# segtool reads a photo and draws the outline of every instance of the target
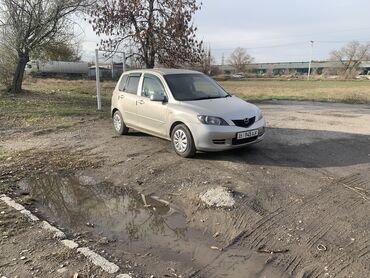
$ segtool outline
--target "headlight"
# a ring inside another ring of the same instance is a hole
[[[257,116],[256,117],[256,121],[258,121],[262,119],[263,117],[262,113],[260,109],[258,109]]]
[[[209,125],[228,125],[228,124],[224,119],[217,117],[212,116],[198,115],[197,117],[201,123]]]

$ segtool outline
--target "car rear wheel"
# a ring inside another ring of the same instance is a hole
[[[186,158],[194,157],[196,150],[193,138],[191,133],[189,129],[183,124],[178,124],[173,130],[171,134],[171,137],[172,145],[176,153],[180,156]]]
[[[125,124],[123,120],[122,114],[117,110],[114,114],[113,117],[113,124],[115,129],[117,133],[121,135],[125,135],[128,134],[129,129]]]

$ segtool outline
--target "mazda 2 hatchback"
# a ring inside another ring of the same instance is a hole
[[[126,72],[122,75],[113,93],[111,110],[115,131],[122,135],[127,134],[130,128],[163,138],[171,141],[175,152],[182,157],[193,157],[197,151],[218,151],[236,148],[259,142],[263,139],[266,123],[259,108],[253,105],[227,93],[217,82],[205,75],[195,71],[172,69],[153,69],[151,70],[138,70]]]

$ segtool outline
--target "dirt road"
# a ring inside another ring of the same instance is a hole
[[[264,277],[370,277],[370,107],[361,105],[329,104],[302,102],[272,102],[259,105],[267,118],[269,127],[266,138],[262,143],[244,149],[218,153],[199,153],[196,159],[183,159],[175,155],[167,141],[135,132],[123,137],[115,135],[109,119],[88,122],[72,128],[55,132],[17,133],[4,137],[0,150],[12,153],[31,154],[21,161],[7,159],[1,169],[3,173],[16,166],[27,170],[10,194],[20,199],[27,195],[30,200],[28,207],[40,217],[48,220],[65,230],[68,236],[106,256],[136,277]],[[199,197],[208,190],[220,186],[226,187],[236,202],[232,208],[208,208]],[[11,237],[2,240],[1,253],[8,248]],[[0,267],[0,273],[4,275],[13,268],[6,265]],[[23,171],[14,171],[19,175]],[[73,162],[73,167],[66,166]],[[1,266],[4,259],[0,257]]]

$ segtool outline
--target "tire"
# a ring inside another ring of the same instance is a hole
[[[113,117],[113,123],[115,131],[120,135],[124,135],[128,134],[129,130],[129,129],[125,124],[123,120],[122,114],[117,110],[114,114]]]
[[[178,155],[185,158],[190,158],[195,156],[196,152],[196,150],[192,134],[191,133],[187,126],[183,124],[178,124],[172,131],[171,136],[171,140],[173,148]]]

